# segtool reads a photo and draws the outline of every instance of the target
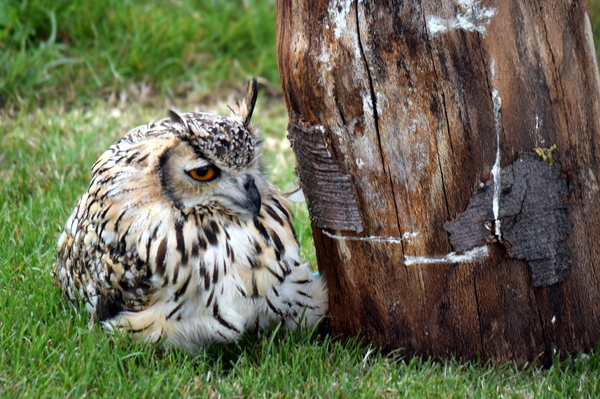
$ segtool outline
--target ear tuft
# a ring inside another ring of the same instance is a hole
[[[248,128],[257,99],[258,92],[257,87],[257,82],[255,78],[249,81],[246,93],[241,105],[240,105],[238,114],[241,118],[244,126]]]
[[[187,130],[189,128],[188,127],[187,123],[183,117],[183,115],[175,108],[171,108],[169,111],[169,115],[172,124],[178,124],[182,125],[183,128]]]

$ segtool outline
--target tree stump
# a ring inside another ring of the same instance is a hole
[[[590,350],[600,338],[600,182],[600,136],[600,88],[587,1],[408,0],[404,1],[278,0],[277,52],[281,81],[289,115],[288,133],[298,160],[297,172],[309,206],[319,266],[329,283],[331,335],[358,336],[386,351],[397,350],[426,357],[450,357],[513,360],[521,366],[533,361],[550,364],[553,350],[572,352]]]

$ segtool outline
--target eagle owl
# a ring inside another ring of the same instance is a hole
[[[124,329],[149,342],[163,341],[166,346],[182,347],[193,351],[211,341],[229,342],[239,339],[245,330],[262,330],[280,320],[287,329],[293,329],[302,321],[315,324],[327,312],[327,290],[323,279],[315,276],[300,257],[288,203],[279,190],[266,180],[261,167],[257,136],[249,123],[257,97],[256,82],[251,80],[244,100],[229,118],[210,113],[181,113],[171,110],[169,118],[135,128],[108,149],[93,166],[91,182],[70,216],[58,241],[54,276],[57,284],[71,301],[82,299],[93,320],[99,319],[110,329]]]

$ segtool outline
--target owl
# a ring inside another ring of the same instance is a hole
[[[169,117],[134,129],[108,149],[93,166],[91,182],[70,216],[58,241],[54,276],[56,283],[71,302],[83,300],[92,320],[100,320],[107,328],[124,330],[145,341],[194,351],[210,342],[229,342],[238,340],[246,330],[264,330],[280,321],[285,328],[293,330],[302,322],[313,326],[327,311],[327,288],[323,279],[313,274],[300,255],[288,202],[278,189],[267,181],[262,170],[258,138],[250,123],[257,96],[256,81],[251,81],[244,99],[229,118],[210,113],[181,113],[171,109]]]

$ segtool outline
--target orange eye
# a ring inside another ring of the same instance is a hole
[[[188,172],[191,177],[196,180],[201,181],[209,181],[215,179],[218,175],[219,169],[213,166],[206,166],[200,168],[194,169]]]

